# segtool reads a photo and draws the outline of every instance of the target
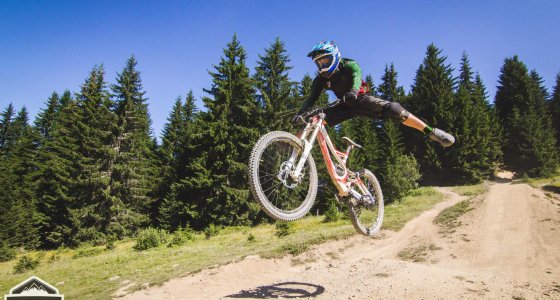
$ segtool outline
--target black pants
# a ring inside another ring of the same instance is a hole
[[[381,99],[368,95],[360,95],[355,101],[347,101],[325,109],[324,113],[326,114],[325,120],[329,126],[334,126],[346,120],[360,116],[377,119],[389,117],[400,121],[404,121],[403,117],[408,116],[408,113],[400,104]]]

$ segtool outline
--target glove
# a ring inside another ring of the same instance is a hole
[[[341,100],[342,100],[343,104],[345,102],[352,101],[356,100],[358,96],[358,91],[353,89],[350,91],[345,93]]]

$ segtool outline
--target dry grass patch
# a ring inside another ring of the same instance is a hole
[[[434,223],[440,227],[440,233],[447,235],[451,234],[455,232],[457,227],[461,226],[461,222],[458,218],[474,208],[470,207],[470,200],[464,200],[452,206],[445,209],[441,212],[438,215],[434,220]]]

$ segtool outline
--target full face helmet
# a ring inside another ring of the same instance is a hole
[[[339,51],[334,42],[330,41],[324,41],[315,45],[311,51],[308,55],[309,58],[310,56],[318,67],[320,76],[328,78],[335,72],[341,60],[341,56]]]

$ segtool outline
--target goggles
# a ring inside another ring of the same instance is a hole
[[[334,58],[332,54],[324,54],[313,59],[319,70],[321,71],[325,69],[329,69],[331,66],[333,62]]]

